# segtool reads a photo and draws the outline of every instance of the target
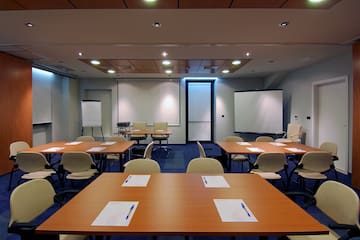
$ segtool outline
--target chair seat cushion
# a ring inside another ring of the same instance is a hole
[[[50,176],[56,172],[52,170],[45,170],[43,171],[39,171],[35,172],[27,173],[21,176],[22,179],[42,179]]]
[[[262,172],[254,170],[253,169],[250,173],[258,174],[259,175],[263,178],[265,179],[274,180],[281,179],[281,175],[278,174],[273,172]]]
[[[248,161],[248,157],[245,155],[239,154],[235,154],[231,156],[232,160],[235,161]]]
[[[330,231],[329,234],[310,235],[308,235],[286,236],[291,240],[335,240],[339,239],[339,236],[335,233],[332,231]]]
[[[304,178],[309,179],[315,179],[322,180],[327,179],[327,176],[324,174],[316,172],[309,172],[302,171],[298,172],[298,175]]]
[[[95,175],[97,172],[97,170],[95,169],[88,169],[90,170],[79,172],[71,173],[66,176],[67,179],[79,180],[82,179],[88,179]]]

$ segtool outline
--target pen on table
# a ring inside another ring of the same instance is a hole
[[[129,175],[125,181],[125,183],[128,183],[131,177],[131,175]]]
[[[248,216],[248,217],[252,217],[251,216],[249,212],[244,204],[245,203],[241,203],[242,208],[244,209]]]
[[[128,219],[131,213],[135,206],[136,205],[132,204],[127,215],[126,214],[125,220],[129,220]]]
[[[203,177],[203,179],[206,185],[208,184],[207,179],[206,181],[206,177]]]

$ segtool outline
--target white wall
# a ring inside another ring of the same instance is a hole
[[[353,83],[352,72],[352,56],[351,47],[343,55],[334,57],[323,61],[308,67],[297,70],[290,73],[287,76],[279,85],[279,87],[284,89],[284,107],[285,115],[284,124],[291,122],[296,122],[302,125],[306,135],[305,143],[310,145],[312,144],[311,140],[312,132],[311,126],[312,122],[312,83],[319,81],[344,76],[348,76],[349,82],[349,91],[348,95],[349,99],[349,147],[348,151],[350,160],[352,159],[351,155],[352,151],[352,90]],[[311,119],[306,119],[307,115],[311,117]],[[299,117],[295,120],[295,115]],[[348,169],[352,169],[350,165]]]

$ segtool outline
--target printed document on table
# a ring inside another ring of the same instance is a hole
[[[53,147],[43,150],[43,152],[56,152],[61,150],[65,148],[63,147]]]
[[[292,152],[305,152],[307,151],[297,148],[284,148]]]
[[[77,145],[83,143],[80,141],[74,141],[72,142],[68,142],[63,145]]]
[[[100,145],[112,145],[116,143],[115,141],[107,141],[105,142],[104,142]]]
[[[218,212],[223,223],[224,222],[257,222],[257,219],[242,199],[214,199],[214,202]]]
[[[91,225],[94,226],[128,226],[135,212],[138,205],[138,201],[111,201],[107,203],[107,204],[102,210],[100,213],[92,223]]]
[[[278,142],[270,142],[271,145],[276,146],[286,146],[286,144]]]
[[[93,147],[89,149],[88,148],[87,152],[99,152],[105,149],[107,147]]]
[[[235,142],[238,144],[244,146],[249,146],[252,145],[248,142]]]
[[[128,175],[128,176],[124,182],[123,182],[122,186],[125,187],[146,187],[149,181],[150,177],[150,175]]]
[[[230,186],[227,182],[225,178],[222,176],[202,176],[202,179],[205,187],[208,188],[229,188]]]
[[[260,148],[256,147],[248,147],[247,149],[252,152],[264,152],[264,150]]]

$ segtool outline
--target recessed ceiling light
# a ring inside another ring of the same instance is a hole
[[[245,54],[248,58],[251,54],[250,52],[246,52]]]
[[[84,54],[82,52],[78,52],[78,56],[82,56]]]
[[[222,73],[227,74],[230,72],[228,69],[224,69],[223,71],[222,69]]]
[[[157,1],[158,0],[144,0],[144,2],[149,3],[153,3]]]
[[[115,72],[115,70],[111,69],[109,69],[106,71],[110,74],[114,74]]]
[[[156,28],[160,28],[161,27],[161,23],[159,22],[155,22],[151,25]]]
[[[162,55],[164,57],[168,56],[168,54],[165,50],[164,52],[163,50]]]
[[[163,60],[162,63],[164,65],[170,65],[171,63],[171,61],[169,60]]]
[[[323,0],[308,0],[308,2],[313,3],[319,3],[325,1]]]
[[[167,74],[171,74],[172,72],[172,70],[170,69],[166,69],[165,72]]]
[[[287,27],[289,24],[289,22],[285,21],[280,23],[279,22],[279,27]]]
[[[100,61],[98,60],[91,60],[90,63],[94,65],[99,65],[100,63]]]
[[[240,65],[241,64],[241,60],[233,60],[232,63],[234,65]]]
[[[30,22],[24,24],[28,27],[33,27],[33,24]]]

